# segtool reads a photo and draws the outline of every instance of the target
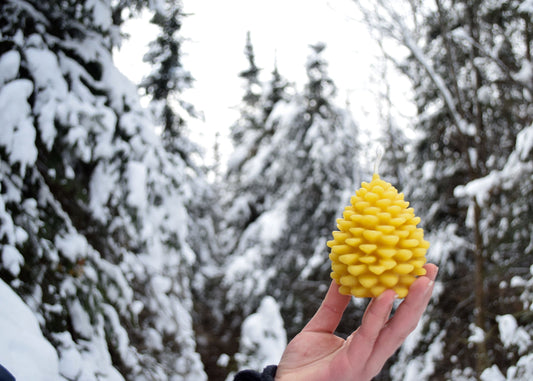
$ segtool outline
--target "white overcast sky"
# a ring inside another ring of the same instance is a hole
[[[376,101],[372,92],[377,80],[373,67],[377,53],[375,44],[371,39],[365,26],[356,21],[358,11],[351,0],[183,0],[184,11],[190,15],[183,20],[182,36],[188,39],[183,46],[183,65],[195,77],[194,89],[185,96],[205,114],[205,121],[191,127],[196,133],[196,140],[200,140],[209,151],[212,147],[215,130],[226,136],[228,129],[238,115],[232,107],[237,105],[242,95],[242,84],[237,74],[247,67],[244,52],[247,31],[250,31],[257,64],[262,70],[263,79],[268,80],[276,57],[280,73],[290,81],[302,86],[307,76],[304,67],[311,43],[324,42],[327,46],[324,55],[329,65],[329,73],[338,87],[338,103],[343,104],[349,98],[354,117],[361,127],[368,130],[374,130],[377,119]],[[150,69],[141,60],[147,43],[154,35],[143,21],[132,21],[125,30],[131,34],[130,40],[126,42],[115,60],[122,71],[134,81],[139,81]]]

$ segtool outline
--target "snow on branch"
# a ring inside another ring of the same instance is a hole
[[[464,185],[457,186],[454,191],[454,196],[459,198],[463,197],[474,198],[481,207],[486,204],[491,194],[495,190],[502,189],[506,190],[514,188],[517,183],[522,181],[524,176],[533,174],[533,162],[526,159],[533,153],[533,124],[525,128],[517,135],[515,149],[509,156],[502,170],[495,170],[491,172],[486,176],[472,181]]]

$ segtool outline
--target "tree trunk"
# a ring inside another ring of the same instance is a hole
[[[484,266],[485,262],[482,238],[479,224],[480,218],[481,210],[476,200],[473,200],[474,206],[474,224],[473,228],[474,232],[475,246],[474,252],[475,258],[475,272],[474,276],[475,292],[475,307],[474,311],[475,317],[475,325],[486,331],[486,321],[485,284],[485,270]],[[476,344],[476,376],[478,380],[480,380],[480,376],[485,369],[489,366],[488,354],[486,344],[486,336],[484,339]]]

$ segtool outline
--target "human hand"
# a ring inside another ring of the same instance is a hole
[[[339,294],[337,284],[333,281],[321,306],[314,316],[298,335],[288,344],[278,366],[275,379],[293,381],[303,380],[308,381],[342,380],[359,381],[368,381],[378,374],[389,357],[393,355],[406,338],[415,328],[430,299],[438,269],[434,264],[425,264],[426,275],[418,278],[411,286],[407,296],[397,309],[393,317],[389,319],[395,297],[394,291],[388,290],[370,302],[363,317],[361,326],[345,340],[333,334],[351,297]]]

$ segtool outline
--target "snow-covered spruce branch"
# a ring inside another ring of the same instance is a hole
[[[485,206],[491,194],[498,190],[502,189],[506,190],[513,189],[519,182],[523,181],[524,176],[533,174],[533,162],[527,159],[533,150],[533,124],[523,129],[517,136],[515,148],[508,158],[502,170],[494,170],[488,175],[484,177],[476,179],[464,185],[457,186],[454,191],[454,196],[460,198],[468,198],[475,199],[479,206]]]
[[[529,92],[532,97],[533,95],[533,82],[523,81],[518,78],[514,75],[514,71],[507,65],[498,57],[486,49],[484,45],[474,40],[471,36],[466,33],[461,29],[458,29],[451,33],[450,34],[451,38],[457,42],[467,43],[471,46],[476,48],[483,56],[489,59],[497,65],[501,69],[501,73],[505,76],[505,78],[513,83],[517,84],[524,87]],[[522,68],[522,70],[533,70],[533,63],[529,62],[529,67]]]

